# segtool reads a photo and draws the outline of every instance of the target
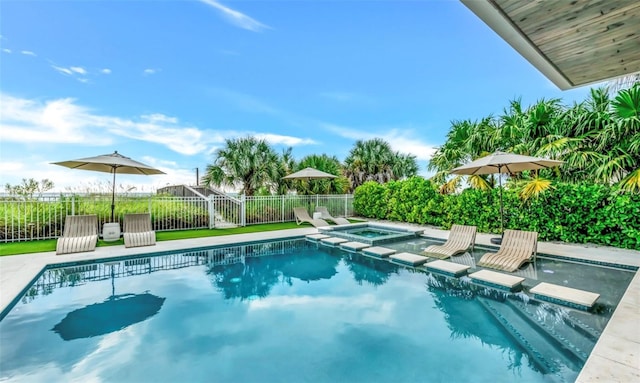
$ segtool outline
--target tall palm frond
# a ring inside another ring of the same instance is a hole
[[[622,190],[629,192],[636,193],[640,193],[640,168],[637,169],[628,174],[626,177],[621,180],[620,185]]]
[[[540,177],[536,177],[531,179],[526,180],[519,193],[520,198],[525,201],[529,200],[531,198],[538,197],[542,193],[553,188],[550,180]]]

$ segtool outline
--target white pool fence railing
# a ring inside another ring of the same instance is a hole
[[[226,228],[269,223],[290,222],[296,220],[292,208],[301,206],[306,208],[312,214],[316,206],[325,206],[333,216],[349,217],[354,215],[353,204],[353,195],[301,195],[237,196],[212,194],[208,196],[171,196],[151,194],[131,194],[117,195],[115,203],[115,220],[122,226],[123,215],[130,213],[150,213],[152,218],[152,227],[157,231]],[[111,194],[44,194],[36,197],[26,198],[16,196],[0,195],[0,243],[58,238],[62,233],[65,217],[69,215],[96,214],[100,231],[103,225],[111,221]]]

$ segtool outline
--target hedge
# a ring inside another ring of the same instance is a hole
[[[538,231],[540,240],[576,243],[588,243],[640,250],[640,195],[625,193],[614,187],[602,185],[555,183],[553,187],[535,198],[525,201],[521,200],[516,191],[511,189],[503,189],[505,220],[505,229]],[[409,179],[382,184],[367,182],[354,191],[354,209],[357,214],[364,217],[436,226],[448,229],[454,224],[476,225],[481,233],[500,233],[499,190],[483,191],[469,188],[456,195],[440,195],[437,186],[430,181],[417,176]]]

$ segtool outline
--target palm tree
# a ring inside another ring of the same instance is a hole
[[[621,89],[613,100],[606,88],[593,89],[586,100],[568,107],[564,106],[556,99],[538,101],[529,108],[523,109],[519,100],[511,101],[508,108],[497,119],[490,116],[478,122],[464,121],[454,121],[445,142],[438,150],[429,163],[429,169],[437,172],[432,179],[441,185],[441,192],[453,192],[459,184],[459,179],[449,175],[451,169],[477,158],[498,150],[562,160],[566,163],[562,167],[510,176],[522,191],[521,196],[532,196],[552,187],[550,180],[559,180],[569,182],[593,182],[607,184],[618,184],[623,190],[640,192],[640,105],[640,82],[627,89]],[[484,188],[492,184],[491,178],[468,179],[473,187]]]
[[[326,154],[318,155],[314,154],[303,157],[297,165],[294,171],[298,171],[310,167],[339,177],[331,179],[299,180],[292,181],[292,188],[295,188],[298,194],[342,194],[347,192],[349,187],[349,182],[342,174],[342,165],[336,156],[330,156]]]
[[[620,91],[612,103],[613,114],[617,120],[615,124],[611,124],[605,135],[613,148],[609,153],[611,160],[603,164],[602,173],[611,180],[619,181],[623,189],[638,193],[640,192],[640,81],[630,88]]]
[[[265,140],[259,140],[253,137],[235,139],[227,139],[225,147],[216,151],[216,158],[213,164],[207,165],[203,181],[206,185],[218,187],[222,186],[241,187],[241,193],[250,196],[261,188],[273,189],[279,180],[280,161],[277,154],[268,144]]]
[[[293,186],[293,180],[282,179],[285,176],[295,171],[296,167],[297,167],[295,159],[293,156],[291,147],[288,148],[283,150],[283,151],[279,158],[279,174],[275,187],[277,194],[286,194]]]
[[[375,138],[367,141],[357,140],[345,161],[345,175],[350,182],[352,192],[357,187],[368,181],[375,181],[379,183],[383,183],[402,178],[407,178],[417,174],[418,167],[414,156],[408,155],[403,155],[392,150],[390,144],[380,138]]]

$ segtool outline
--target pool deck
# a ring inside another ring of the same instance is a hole
[[[59,256],[52,252],[7,256],[0,257],[0,311],[4,310],[14,299],[35,277],[48,264],[110,258],[120,256],[152,253],[222,245],[229,245],[249,241],[277,239],[317,233],[317,229],[310,227],[296,229],[193,239],[158,242],[155,246],[126,248],[123,245],[97,248],[92,252],[69,254]],[[575,382],[640,382],[640,293],[640,272],[636,272],[628,288]],[[574,258],[628,265],[640,267],[640,251],[588,245],[574,245],[545,242],[538,242],[538,252]],[[446,239],[449,232],[424,226],[424,236]],[[491,245],[490,240],[497,235],[478,233],[476,240],[477,245]],[[417,228],[417,225],[377,222],[395,226]]]

